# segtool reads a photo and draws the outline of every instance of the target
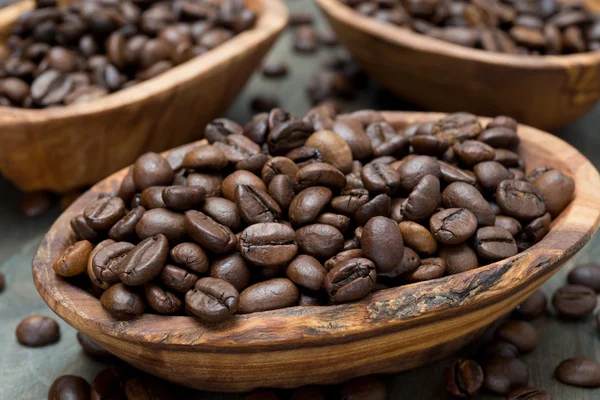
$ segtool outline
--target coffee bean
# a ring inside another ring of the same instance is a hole
[[[351,221],[349,217],[343,215],[331,213],[325,213],[318,216],[315,221],[316,223],[330,225],[334,227],[343,233],[349,228]]]
[[[329,271],[325,279],[325,288],[330,296],[335,302],[339,303],[357,300],[366,296],[373,288],[376,282],[376,274],[375,265],[369,260],[365,258],[352,258],[341,263]]]
[[[430,228],[431,232],[438,241],[445,244],[458,244],[466,241],[474,234],[477,227],[477,219],[472,212],[465,208],[449,208],[433,215],[430,220]]]
[[[56,379],[52,384],[48,392],[48,399],[55,400],[85,400],[89,399],[90,391],[90,386],[86,380],[81,377],[72,375],[63,375]]]
[[[327,260],[324,265],[327,271],[329,271],[334,268],[341,263],[350,259],[357,258],[362,258],[363,254],[361,249],[352,249],[350,250],[346,250],[339,253],[335,256]]]
[[[432,134],[451,143],[460,142],[477,137],[481,133],[482,128],[475,116],[467,113],[454,113],[435,122],[432,128]]]
[[[485,360],[489,360],[497,357],[506,358],[517,358],[520,354],[516,346],[514,344],[501,340],[495,339],[483,346],[478,352],[482,355],[481,359]]]
[[[299,250],[318,259],[327,259],[342,251],[344,243],[344,238],[341,232],[331,225],[319,224],[313,224],[302,227],[296,231],[296,236]]]
[[[398,225],[406,246],[410,247],[421,255],[426,256],[432,256],[438,250],[438,244],[427,228],[413,221],[402,221]]]
[[[140,219],[135,228],[138,237],[143,240],[150,237],[160,234],[163,234],[170,243],[179,243],[186,239],[186,228],[184,215],[162,208],[157,208],[145,212]]]
[[[402,211],[402,215],[407,219],[415,221],[418,221],[426,219],[430,217],[440,205],[440,182],[434,175],[426,175],[419,180],[419,181],[403,204]]]
[[[134,208],[113,225],[108,233],[108,237],[116,241],[134,241],[136,238],[136,226],[146,211],[145,207],[139,206]]]
[[[16,329],[16,337],[18,342],[22,345],[28,347],[43,347],[57,342],[60,338],[60,332],[59,327],[55,320],[49,317],[41,315],[31,315],[21,320]]]
[[[55,70],[49,69],[37,77],[31,84],[31,95],[34,102],[42,106],[46,106],[57,105],[63,102],[63,101],[72,88],[73,82],[69,74]]]
[[[598,264],[591,263],[575,266],[570,272],[568,276],[568,281],[572,284],[588,286],[597,292],[600,292],[600,265]]]
[[[205,145],[203,146],[199,146],[188,152],[183,159],[183,167],[201,171],[201,170],[212,171],[219,171],[228,165],[228,159],[221,149],[212,145]]]
[[[262,169],[269,159],[267,155],[262,153],[258,153],[250,156],[246,159],[238,162],[235,166],[237,170],[245,170],[250,172],[256,175],[261,173]]]
[[[296,286],[289,280],[285,278],[277,278],[257,283],[245,289],[240,295],[239,300],[238,313],[245,314],[255,312],[266,311],[290,307],[297,305],[299,298],[299,292]]]
[[[532,180],[531,175],[527,177],[535,186],[539,191],[543,197],[547,212],[554,218],[560,214],[566,207],[572,199],[574,191],[574,180],[570,177],[555,169],[549,169],[536,176],[535,171],[533,171],[534,177]]]
[[[527,320],[532,320],[541,316],[546,312],[547,299],[543,292],[537,290],[530,296],[520,304],[517,307],[514,311],[513,314],[519,318]]]
[[[518,146],[520,139],[516,132],[516,127],[500,126],[489,126],[478,136],[477,140],[478,140],[494,148],[512,148]]]
[[[87,222],[83,215],[79,215],[70,221],[70,225],[76,236],[80,240],[88,240],[92,242],[96,242],[100,235],[98,231],[90,227]]]
[[[148,303],[152,309],[161,314],[174,314],[182,308],[183,303],[175,294],[164,289],[160,286],[152,283],[148,283],[144,285],[145,296]]]
[[[119,278],[126,284],[132,286],[142,285],[159,275],[165,264],[169,251],[168,241],[165,235],[159,234],[149,237],[145,239],[132,249],[128,253],[119,266]]]
[[[483,384],[484,377],[481,366],[475,361],[471,360],[460,359],[446,367],[444,374],[445,385],[446,391],[456,398],[470,398],[478,393]]]
[[[574,284],[563,286],[555,292],[552,299],[552,303],[559,316],[566,318],[575,319],[582,318],[592,313],[596,306],[597,302],[594,290],[586,286]]]
[[[289,24],[293,26],[300,25],[312,25],[313,23],[313,16],[311,13],[303,12],[290,12]]]
[[[194,243],[187,243],[182,243],[172,248],[169,254],[171,258],[175,263],[195,272],[204,273],[208,271],[209,265],[208,257],[202,248],[198,245]]]
[[[358,209],[369,201],[369,192],[365,189],[352,189],[346,191],[340,196],[334,197],[331,201],[331,207],[337,212],[347,215],[351,215],[355,213]]]
[[[478,268],[479,265],[476,253],[473,250],[467,243],[463,243],[456,245],[447,245],[440,248],[439,256],[446,262],[446,274],[451,275]]]
[[[68,248],[53,264],[53,270],[59,275],[66,277],[72,277],[86,272],[87,262],[93,248],[91,242],[84,240],[76,243]]]
[[[474,166],[473,170],[478,181],[485,190],[495,191],[498,185],[503,181],[509,179],[510,174],[506,167],[495,161],[483,161]]]
[[[517,254],[518,250],[514,239],[510,233],[504,229],[495,226],[493,227],[484,227],[477,230],[474,237],[475,248],[478,255],[484,259],[492,261],[499,260],[510,257]]]
[[[508,168],[511,167],[515,167],[519,165],[520,159],[519,155],[509,150],[504,149],[500,148],[495,148],[495,156],[494,161],[496,161]]]
[[[204,213],[193,210],[185,212],[185,225],[187,232],[195,241],[208,250],[217,253],[224,253],[233,250],[237,244],[237,238],[228,227],[218,223]]]
[[[277,78],[286,76],[288,73],[288,65],[283,62],[275,62],[273,63],[269,63],[263,66],[262,71],[263,76],[270,78]]]
[[[199,278],[194,274],[190,273],[184,269],[177,267],[173,265],[165,265],[161,272],[160,277],[161,282],[168,288],[180,293],[187,293],[194,285]]]
[[[495,150],[489,145],[483,142],[475,140],[466,140],[466,141],[455,143],[453,147],[454,153],[459,160],[467,166],[472,167],[480,163],[493,160],[495,156]]]
[[[161,156],[155,153],[146,153],[137,159],[133,166],[133,176],[134,182],[138,191],[141,191],[152,186],[167,186],[172,184],[174,176],[173,171],[167,161]]]
[[[239,231],[242,225],[241,217],[236,204],[232,201],[223,198],[215,197],[210,197],[204,200],[202,207],[202,211],[207,215],[217,222],[229,228],[235,232]]]
[[[235,195],[235,201],[242,217],[246,223],[250,224],[273,222],[281,217],[281,209],[277,203],[267,192],[248,185],[239,185],[236,190]]]
[[[238,253],[232,253],[234,254],[227,255],[214,260],[211,265],[210,270],[210,276],[214,278],[220,278],[230,283],[240,292],[247,287],[250,281],[250,271],[243,257]]]
[[[90,256],[91,263],[87,265],[87,271],[92,284],[102,289],[106,289],[111,285],[118,282],[122,264],[129,253],[135,246],[127,242],[119,242],[113,243],[107,242],[101,247],[97,245],[97,252],[92,252]]]
[[[130,288],[121,283],[110,286],[100,297],[100,301],[103,307],[115,318],[121,320],[126,320],[138,317],[144,312],[145,305],[143,298]]]
[[[334,188],[343,188],[346,184],[346,178],[338,169],[328,164],[322,163],[312,163],[301,168],[298,172],[295,179],[294,184],[295,191],[299,192],[308,187],[313,186],[324,186]]]
[[[345,383],[340,392],[340,398],[344,400],[357,400],[361,399],[368,400],[384,400],[388,398],[388,393],[383,382],[374,376],[367,376],[363,377],[360,377]]]
[[[267,188],[263,181],[257,176],[247,171],[240,170],[234,172],[225,178],[222,185],[223,197],[231,201],[235,201],[235,192],[238,186],[243,185],[248,185],[266,192]]]
[[[294,197],[289,207],[289,219],[292,224],[299,226],[311,223],[318,217],[331,200],[332,194],[331,190],[325,187],[316,186],[318,187],[311,187],[303,190]]]
[[[441,258],[426,258],[421,260],[421,265],[414,270],[407,273],[402,276],[406,281],[411,282],[418,282],[425,281],[433,279],[437,279],[443,275],[446,269],[446,265],[445,261]]]
[[[296,284],[311,290],[317,291],[324,287],[324,281],[327,271],[316,258],[306,255],[298,255],[286,268],[285,273],[286,277]]]
[[[495,226],[505,229],[510,232],[513,236],[517,236],[518,234],[522,232],[522,227],[519,221],[511,217],[504,216],[498,215],[495,220]]]
[[[524,229],[525,234],[529,240],[533,243],[539,242],[542,238],[546,236],[550,229],[551,219],[549,212],[531,221]]]
[[[205,128],[204,134],[209,143],[213,144],[216,142],[221,142],[225,143],[227,136],[234,134],[243,134],[243,127],[237,123],[231,120],[223,118],[219,118],[221,119],[216,119],[210,122]]]
[[[115,368],[109,368],[99,372],[95,377],[91,385],[91,399],[95,400],[114,399],[123,399],[125,396],[125,378],[123,373]]]
[[[522,388],[516,389],[510,392],[507,396],[507,400],[550,400],[551,398],[549,394],[545,391],[540,389],[534,388],[526,387]]]
[[[347,142],[351,150],[354,159],[362,160],[370,156],[372,152],[370,140],[364,129],[364,125],[360,120],[353,117],[342,119],[338,118],[332,127],[332,131]]]
[[[562,361],[555,371],[556,378],[563,383],[574,386],[600,388],[600,364],[594,360],[583,358],[572,358]]]
[[[143,190],[140,196],[139,201],[140,205],[148,209],[162,209],[166,208],[166,204],[165,204],[162,196],[162,192],[165,186],[153,186]]]
[[[400,175],[401,182],[400,184],[401,188],[407,191],[412,191],[416,185],[417,186],[421,179],[427,175],[431,175],[439,179],[441,175],[439,162],[436,159],[428,156],[415,156],[402,163],[397,169]]]
[[[223,321],[231,317],[237,310],[240,299],[240,295],[233,285],[223,279],[208,277],[197,281],[193,289],[188,292],[185,299],[186,309],[191,313],[198,317],[202,321],[211,323]]]
[[[147,379],[135,377],[127,379],[125,383],[125,392],[127,399],[152,400],[174,400],[175,398],[165,386],[159,383],[156,379],[150,378],[145,378]]]
[[[298,246],[296,243],[296,232],[289,226],[279,223],[258,223],[250,226],[243,231],[239,238],[238,248],[241,254],[245,259],[254,264],[265,267],[273,267],[285,265],[295,257],[298,251]]]
[[[77,334],[77,339],[80,345],[85,353],[92,358],[99,360],[107,360],[113,358],[114,356],[102,346],[100,345],[89,337],[79,332]]]
[[[525,321],[511,321],[513,320],[504,322],[496,331],[496,336],[497,338],[508,342],[514,344],[521,353],[526,353],[532,351],[537,345],[539,341],[538,334],[535,328],[529,323]]]
[[[501,395],[505,395],[509,393],[513,390],[522,387],[527,386],[529,379],[529,372],[527,366],[519,358],[512,358],[496,357],[489,360],[485,363],[483,368],[485,377],[483,387],[487,390],[495,394]]]
[[[300,120],[287,120],[279,123],[272,127],[267,138],[267,144],[270,154],[275,155],[282,155],[298,147],[302,146],[313,132],[312,126]]]
[[[505,180],[500,183],[496,192],[496,200],[498,204],[502,209],[505,214],[519,219],[530,220],[545,214],[545,207],[544,200],[541,194],[535,186],[528,182],[512,180]]]
[[[388,165],[380,163],[369,163],[361,170],[361,178],[365,187],[369,192],[378,194],[381,193],[386,193],[390,195],[397,191],[400,185],[400,175],[394,168]]]
[[[294,197],[293,188],[293,181],[290,177],[286,175],[281,174],[275,176],[271,181],[268,188],[268,192],[271,197],[277,202],[280,207],[284,210],[288,209],[292,202]]]
[[[473,186],[463,182],[456,182],[447,186],[442,195],[442,202],[444,207],[449,208],[464,208],[472,212],[477,218],[478,225],[483,226],[490,226],[494,225],[495,219],[495,215],[490,205],[483,197],[479,191]]]
[[[359,207],[354,216],[358,224],[363,225],[367,223],[371,218],[378,216],[382,216],[386,217],[389,216],[391,209],[391,201],[390,197],[386,194],[380,194],[364,204]]]
[[[305,145],[316,149],[323,159],[317,162],[323,161],[337,168],[343,173],[349,173],[352,165],[352,151],[349,145],[343,138],[337,135],[330,130],[319,130],[308,137]],[[294,162],[298,163],[298,160]]]
[[[475,175],[470,171],[464,170],[456,166],[452,165],[438,159],[440,170],[441,180],[448,184],[455,182],[463,182],[467,183],[474,186],[477,182]]]
[[[311,53],[315,52],[318,48],[318,39],[314,30],[311,26],[301,26],[296,28],[294,32],[294,50],[298,52],[305,53]]]
[[[262,179],[267,186],[268,186],[273,178],[277,175],[282,174],[287,175],[290,179],[294,179],[299,170],[295,163],[290,159],[286,157],[274,157],[267,162],[262,169],[261,174]]]

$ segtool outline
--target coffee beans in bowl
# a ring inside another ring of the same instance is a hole
[[[538,181],[539,169],[528,175],[520,155],[516,120],[499,116],[486,125],[473,115],[462,113],[448,115],[435,122],[412,125],[398,129],[387,123],[380,112],[366,110],[340,115],[328,104],[313,108],[303,119],[277,108],[256,116],[245,127],[226,119],[213,120],[205,129],[206,142],[168,159],[152,152],[141,156],[128,171],[117,192],[100,195],[70,222],[79,241],[65,250],[55,263],[55,270],[68,280],[89,281],[87,289],[99,297],[102,305],[115,319],[132,319],[146,312],[168,315],[191,314],[205,324],[214,324],[234,316],[301,305],[324,306],[359,300],[378,290],[458,274],[513,256],[535,244],[548,233],[552,218],[546,208],[548,202],[565,208],[573,196],[574,185],[560,185],[573,190],[548,190],[549,180]],[[525,321],[502,327],[500,338],[527,352],[537,341],[537,333]],[[522,330],[531,332],[531,341],[517,341]],[[563,173],[561,182],[572,179]]]
[[[222,44],[234,36],[253,27],[257,18],[255,12],[245,7],[244,1],[226,0],[219,2],[199,0],[167,1],[160,2],[80,0],[61,7],[56,1],[36,2],[36,8],[23,13],[13,27],[6,41],[6,50],[0,60],[0,105],[27,108],[44,108],[89,102],[156,76]]]

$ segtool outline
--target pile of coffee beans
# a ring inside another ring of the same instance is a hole
[[[185,310],[207,323],[225,320],[236,313],[250,313],[301,305],[325,305],[358,300],[377,290],[463,272],[510,257],[540,241],[550,229],[550,222],[570,203],[574,190],[573,179],[552,167],[540,167],[526,174],[523,159],[515,152],[519,143],[516,120],[498,116],[484,127],[474,115],[456,112],[437,121],[397,129],[388,124],[379,112],[368,110],[338,115],[330,103],[311,109],[302,119],[280,109],[257,115],[244,127],[228,119],[215,119],[205,128],[206,143],[168,160],[153,152],[142,155],[129,170],[118,192],[99,196],[70,222],[79,241],[67,249],[52,266],[57,274],[69,278],[87,273],[94,292],[111,315],[120,319],[137,317],[149,308],[161,314],[180,314]]]
[[[254,26],[257,16],[255,12],[245,7],[244,0],[225,0],[218,2],[203,0],[137,1],[113,0],[80,0],[61,8],[52,0],[37,0],[35,9],[23,13],[13,27],[0,56],[0,105],[27,108],[44,108],[92,101],[158,75],[222,44],[237,34]]]
[[[553,55],[577,53],[600,50],[600,16],[590,11],[583,2],[563,2],[556,0],[480,0],[458,1],[432,0],[387,0],[383,1],[361,0],[339,0],[360,13],[378,20],[404,27],[425,35],[463,46],[510,54]]]

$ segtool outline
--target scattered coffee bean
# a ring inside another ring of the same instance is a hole
[[[109,287],[101,296],[100,301],[103,307],[112,315],[117,319],[124,320],[131,319],[139,316],[144,312],[145,304],[141,296],[120,282]]]
[[[529,323],[525,321],[516,321],[510,320],[502,324],[496,331],[496,335],[498,339],[506,341],[515,345],[519,351],[519,352],[524,353],[532,351],[537,345],[539,341],[538,334],[535,328]]]
[[[506,395],[515,389],[527,386],[529,379],[529,372],[526,364],[517,358],[496,357],[489,360],[485,363],[483,368],[484,372],[484,382],[483,387],[487,390],[495,394],[502,395]]]
[[[121,399],[125,398],[125,377],[123,373],[115,368],[109,368],[99,372],[92,382],[91,387],[90,398],[94,400],[99,399]]]
[[[571,284],[588,286],[598,293],[600,290],[600,264],[590,263],[592,264],[587,264],[579,265],[573,268],[568,275],[568,280]]]
[[[556,291],[552,299],[552,303],[559,316],[566,318],[574,318],[572,319],[582,318],[592,313],[595,308],[597,303],[596,294],[591,288],[581,285],[566,285]]]
[[[507,400],[551,400],[551,395],[542,389],[527,387],[516,389],[510,392],[507,396]]]
[[[600,387],[600,363],[590,359],[584,358],[572,358],[564,361],[559,364],[555,371],[556,378],[562,382],[569,385],[584,387],[591,387],[595,388]]]
[[[262,95],[253,97],[250,104],[250,108],[255,112],[267,112],[275,108],[279,107],[280,101],[277,96],[271,95]]]
[[[288,74],[288,65],[283,62],[278,62],[276,63],[269,63],[263,66],[262,72],[263,76],[270,78],[274,78],[283,77]]]
[[[513,314],[518,317],[522,319],[528,320],[532,320],[541,316],[546,312],[547,301],[546,297],[542,291],[538,290],[535,292],[516,308]]]
[[[288,279],[282,278],[273,279],[257,283],[247,288],[240,294],[239,301],[238,312],[242,314],[285,308],[297,305],[299,298],[299,292],[295,284]]]
[[[459,359],[447,367],[445,371],[444,376],[446,391],[456,398],[470,398],[478,393],[483,383],[484,378],[482,369],[476,361],[470,360]]]
[[[60,332],[59,327],[56,321],[49,317],[41,315],[32,315],[23,319],[16,328],[16,336],[17,340],[21,345],[29,347],[40,347],[55,343],[60,339]]]
[[[55,380],[50,387],[48,394],[48,399],[53,400],[86,400],[90,398],[90,386],[88,382],[81,377],[72,375],[63,375]]]

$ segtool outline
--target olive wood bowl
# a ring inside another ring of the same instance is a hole
[[[372,77],[397,95],[427,109],[448,112],[468,110],[473,113],[487,116],[508,115],[525,124],[548,130],[556,129],[573,121],[587,112],[600,97],[600,51],[560,56],[533,56],[511,55],[469,48],[426,36],[403,28],[362,15],[337,0],[315,0],[327,17],[340,42]],[[600,2],[595,0],[584,0],[586,4],[596,11],[600,11]]]
[[[575,178],[575,192],[573,201],[552,224],[549,234],[541,241],[526,251],[510,258],[466,272],[429,281],[382,290],[356,302],[322,307],[296,307],[236,316],[227,321],[208,326],[191,317],[146,314],[132,321],[117,321],[104,310],[98,299],[53,273],[52,262],[76,240],[68,222],[101,193],[115,192],[126,174],[124,169],[95,185],[61,215],[44,238],[33,262],[33,276],[36,288],[52,310],[76,329],[89,336],[123,360],[142,370],[178,384],[204,390],[238,392],[263,387],[292,388],[310,384],[332,384],[363,375],[398,372],[429,363],[449,355],[478,337],[492,322],[508,313],[549,278],[590,239],[600,222],[600,176],[591,163],[573,147],[552,135],[527,126],[520,126],[521,154],[530,169],[546,165],[558,168]],[[395,127],[438,119],[443,114],[425,113],[386,112],[383,116]],[[166,153],[175,166],[194,143]]]
[[[161,151],[202,138],[204,125],[227,109],[267,52],[287,23],[288,13],[281,0],[246,0],[247,6],[259,13],[255,27],[238,35],[214,49],[156,77],[92,102],[49,109],[34,110],[0,107],[0,173],[24,191],[45,190],[60,192],[95,183],[112,173],[134,162],[139,155],[148,151]],[[11,26],[22,12],[33,7],[33,1],[29,0],[0,10],[0,43],[5,41]]]

